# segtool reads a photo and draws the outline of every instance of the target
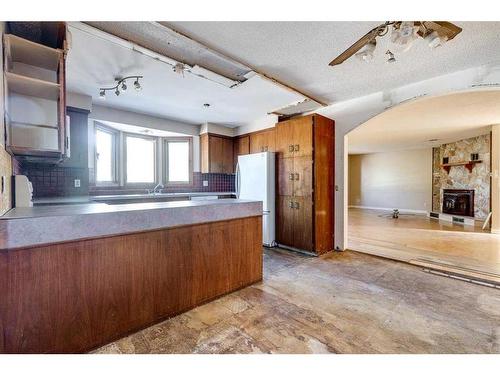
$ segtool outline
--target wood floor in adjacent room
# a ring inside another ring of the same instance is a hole
[[[349,208],[348,248],[354,250],[399,260],[463,276],[500,284],[500,235],[492,234],[478,226],[474,227],[448,223],[429,218],[424,215],[402,215],[397,219],[393,219],[388,211]]]
[[[265,249],[264,254],[264,278],[262,282],[229,295],[100,348],[94,353],[500,353],[500,289],[486,287],[423,272],[419,267],[352,251],[338,252],[315,258],[279,250]]]

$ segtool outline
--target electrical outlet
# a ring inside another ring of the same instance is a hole
[[[79,188],[81,185],[80,179],[75,179],[74,182],[74,186],[75,188]]]
[[[208,187],[209,185],[208,181],[207,180],[203,180],[203,187]]]

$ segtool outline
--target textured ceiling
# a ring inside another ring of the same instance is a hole
[[[181,121],[191,124],[213,123],[231,127],[236,127],[250,123],[272,111],[303,100],[303,96],[279,86],[257,74],[232,89],[186,72],[184,75],[175,73],[170,65],[126,47],[109,39],[98,37],[88,32],[89,26],[70,24],[71,44],[67,62],[67,91],[91,96],[95,104]],[[132,86],[132,82],[128,82],[129,89],[117,96],[112,92],[108,92],[104,101],[99,98],[99,88],[114,86],[114,79],[118,76],[123,76],[144,75],[141,80],[142,90],[137,93]],[[211,104],[209,108],[204,107],[205,103]]]
[[[421,39],[417,41],[411,50],[397,57],[398,61],[393,64],[385,63],[385,53],[388,48],[387,43],[379,44],[374,62],[366,63],[353,57],[337,67],[329,67],[328,63],[363,35],[380,22],[173,22],[164,24],[252,67],[297,88],[318,99],[331,103],[397,87],[444,74],[493,62],[500,60],[500,22],[454,22],[463,28],[463,32],[443,47],[432,50]]]
[[[500,90],[498,91],[480,91],[459,93],[435,97],[420,99],[397,106],[382,113],[369,120],[348,134],[349,153],[356,154],[393,151],[430,147],[463,139],[489,132],[489,126],[500,123]],[[438,141],[428,141],[436,138]]]

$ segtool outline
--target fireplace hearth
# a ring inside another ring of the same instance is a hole
[[[465,216],[474,217],[474,190],[460,189],[443,189],[443,201],[442,212],[448,214],[458,215]]]

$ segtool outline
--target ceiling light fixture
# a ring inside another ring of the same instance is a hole
[[[445,36],[441,37],[437,31],[433,31],[424,38],[424,39],[428,44],[429,47],[433,49],[441,46],[447,42],[448,38]]]
[[[391,53],[396,54],[408,51],[417,39],[424,39],[431,48],[436,48],[453,39],[462,32],[462,28],[452,23],[445,21],[388,21],[375,27],[359,39],[329,63],[330,66],[335,66],[341,64],[353,55],[362,60],[367,61],[373,60],[376,46],[378,41],[390,32]],[[389,62],[395,62],[391,58]]]
[[[387,50],[386,53],[389,57],[387,61],[388,63],[392,63],[396,62],[396,60],[394,54],[389,50]]]
[[[376,40],[372,39],[369,43],[364,46],[361,51],[355,54],[356,57],[361,60],[365,61],[369,61],[373,60],[374,56],[374,52],[376,48]]]
[[[122,78],[115,78],[116,83],[117,82],[115,86],[111,87],[107,87],[101,88],[99,90],[99,95],[101,99],[105,99],[106,91],[114,91],[115,95],[118,96],[120,95],[121,91],[126,91],[128,86],[127,87],[126,81],[129,79],[135,79],[134,86],[134,87],[138,92],[142,88],[138,80],[143,78],[143,76],[137,75],[132,75],[134,76],[129,76]]]

